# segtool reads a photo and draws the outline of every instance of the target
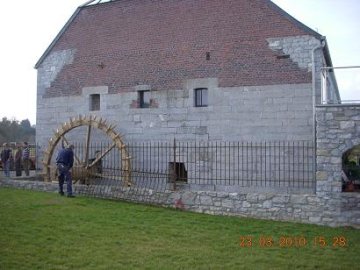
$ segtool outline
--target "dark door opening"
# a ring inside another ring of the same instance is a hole
[[[358,145],[345,152],[342,157],[342,191],[345,192],[360,192],[360,145]]]
[[[175,180],[179,182],[183,182],[187,183],[188,179],[187,178],[187,172],[185,166],[185,164],[181,162],[169,162],[169,170],[170,174],[169,178],[172,179],[172,177],[175,177]]]

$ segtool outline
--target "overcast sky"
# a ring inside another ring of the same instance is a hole
[[[83,4],[87,0],[62,0],[58,1],[50,0],[18,0],[14,1],[5,1],[1,2],[0,21],[1,29],[0,58],[2,62],[0,69],[1,97],[0,110],[0,117],[14,118],[18,120],[29,119],[31,124],[35,124],[36,116],[36,75],[35,64],[57,34],[79,5]],[[360,66],[360,0],[274,0],[274,2],[290,14],[314,30],[327,37],[331,55],[334,66]],[[351,77],[344,77],[341,73],[337,74],[341,97],[345,100],[360,100],[360,68],[356,73],[352,72]],[[350,74],[350,70],[345,72]]]

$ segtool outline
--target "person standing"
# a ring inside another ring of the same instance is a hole
[[[74,155],[73,151],[74,147],[73,145],[68,145],[67,147],[60,150],[56,159],[56,163],[59,173],[59,178],[58,176],[59,184],[59,193],[62,197],[64,195],[63,186],[63,185],[66,179],[67,185],[67,197],[74,197],[72,190],[72,180],[71,173],[70,171],[73,166],[74,159]]]
[[[24,148],[22,152],[22,157],[23,165],[26,177],[27,176],[29,176],[30,159],[30,150],[27,142],[24,142],[23,145]]]
[[[95,160],[99,158],[99,159],[96,163],[95,165],[96,169],[96,173],[101,174],[102,174],[102,166],[101,151],[99,150],[98,149],[95,153]]]
[[[3,149],[1,153],[1,159],[3,166],[4,174],[6,177],[10,177],[10,171],[11,153],[11,149],[10,149],[8,144],[6,143],[3,144]]]
[[[21,166],[22,164],[22,152],[21,145],[17,145],[16,148],[14,158],[15,167],[16,177],[18,177],[22,175],[22,170]]]

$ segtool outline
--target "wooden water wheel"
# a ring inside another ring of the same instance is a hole
[[[131,183],[131,172],[130,159],[128,152],[120,134],[114,131],[114,126],[107,124],[105,120],[92,116],[81,116],[81,115],[76,118],[70,118],[69,122],[64,123],[55,131],[53,136],[49,141],[47,149],[44,153],[43,162],[43,173],[45,182],[55,180],[56,165],[52,163],[54,153],[60,141],[68,145],[69,143],[65,136],[69,132],[74,129],[82,127],[86,127],[85,145],[84,153],[81,159],[76,155],[74,155],[74,165],[72,171],[74,182],[78,181],[85,182],[92,177],[103,177],[96,172],[96,164],[105,157],[109,152],[115,148],[120,152],[120,158],[121,178],[128,187]],[[93,128],[100,130],[109,138],[112,143],[97,156],[93,161],[89,162],[89,150],[91,139],[91,132]]]

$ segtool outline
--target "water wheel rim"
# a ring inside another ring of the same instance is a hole
[[[97,160],[103,158],[112,149],[116,147],[121,153],[121,162],[120,166],[122,169],[125,183],[129,186],[131,183],[131,169],[130,158],[125,144],[123,140],[123,136],[115,131],[115,126],[109,124],[104,120],[95,116],[81,116],[81,115],[75,118],[70,118],[68,122],[63,123],[58,129],[54,130],[53,136],[49,139],[47,148],[44,152],[43,161],[43,173],[45,181],[51,181],[51,167],[53,167],[51,163],[56,147],[63,138],[66,142],[65,135],[72,130],[79,127],[86,126],[89,128],[86,137],[86,152],[84,156],[84,162],[77,160],[78,163],[82,163],[88,169],[94,166]],[[91,128],[95,128],[101,131],[114,142],[106,150],[101,152],[100,156],[93,161],[91,165],[88,162],[88,158],[90,139]]]

